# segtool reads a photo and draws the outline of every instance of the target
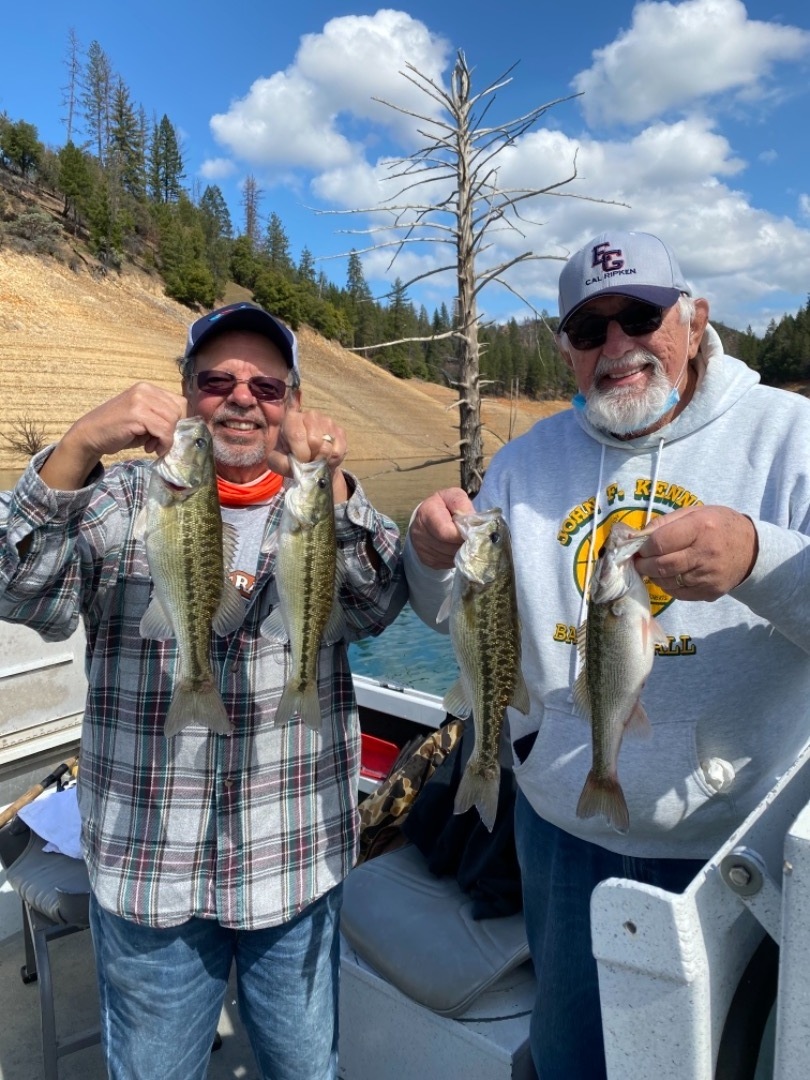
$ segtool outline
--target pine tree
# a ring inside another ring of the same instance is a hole
[[[250,247],[253,252],[257,252],[259,248],[259,205],[262,193],[253,174],[248,174],[244,182],[242,196],[242,204],[244,208],[244,234],[247,238]]]
[[[88,207],[93,191],[93,179],[87,159],[84,153],[69,141],[59,152],[59,188],[64,196],[63,216],[71,218],[76,229],[80,216]]]
[[[182,157],[176,132],[168,116],[164,114],[159,124],[154,125],[148,165],[148,178],[150,193],[156,201],[166,203],[174,202],[179,199],[182,191],[181,181],[184,177]]]
[[[39,141],[37,128],[32,124],[22,120],[15,122],[7,122],[0,126],[0,160],[17,169],[25,177],[37,169],[43,155],[44,147]]]
[[[208,239],[212,241],[219,238],[231,239],[233,235],[232,223],[229,211],[221,189],[216,185],[207,185],[202,194],[199,204],[199,208],[203,216],[203,226]]]
[[[119,76],[113,94],[109,138],[109,165],[122,189],[136,199],[144,198],[146,190],[145,163],[142,144],[140,122],[130,97],[130,93],[123,80]]]
[[[314,259],[308,247],[303,246],[297,270],[298,279],[304,284],[314,286],[316,282],[316,273]]]
[[[269,217],[267,227],[264,248],[271,269],[276,273],[291,280],[294,275],[294,267],[290,253],[290,246],[288,237],[280,218],[276,213],[272,212]]]
[[[113,75],[110,61],[98,42],[94,39],[87,50],[87,60],[82,87],[81,102],[85,123],[86,132],[94,144],[97,158],[102,164],[106,163],[108,149]]]

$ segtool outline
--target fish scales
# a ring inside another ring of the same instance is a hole
[[[457,631],[465,659],[463,669],[471,683],[473,713],[484,716],[502,714],[511,699],[515,685],[515,672],[521,658],[512,627],[515,608],[508,586],[495,585],[491,588],[477,593],[474,588],[466,588],[462,606],[462,614]],[[481,732],[481,758],[489,764],[488,772],[498,768],[500,732],[495,725],[487,725]]]
[[[166,719],[165,732],[169,736],[197,722],[220,734],[232,730],[212,669],[210,654],[212,629],[222,636],[234,631],[242,621],[245,606],[226,574],[226,560],[233,550],[233,539],[222,524],[211,435],[203,421],[195,417],[178,421],[170,451],[152,467],[146,503],[135,524],[135,536],[144,540],[155,596],[141,622],[142,636],[161,639],[176,637],[178,653],[178,679]]]
[[[276,577],[279,599],[277,607],[262,624],[261,631],[264,636],[290,642],[290,674],[277,707],[276,724],[282,724],[299,714],[306,725],[316,731],[322,726],[318,689],[318,663],[321,644],[339,640],[345,633],[344,617],[337,601],[338,560],[331,475],[327,462],[322,457],[303,464],[291,455],[295,483],[286,491],[284,508],[278,530],[278,548],[276,560]]]
[[[577,805],[577,816],[584,818],[601,815],[619,832],[628,832],[630,822],[628,807],[617,773],[618,756],[625,733],[632,730],[649,731],[649,723],[640,700],[642,690],[653,664],[655,642],[667,639],[652,616],[648,591],[634,565],[633,557],[646,540],[646,534],[619,521],[613,527],[593,571],[587,618],[579,636],[580,656],[585,663],[574,685],[574,699],[578,707],[590,717],[592,732],[592,764]]]
[[[460,670],[460,681],[446,694],[444,704],[447,711],[462,716],[474,715],[475,744],[457,792],[454,810],[460,814],[475,804],[485,826],[491,831],[496,817],[500,779],[500,744],[506,707],[510,705],[525,713],[529,711],[528,691],[521,670],[521,639],[509,531],[501,512],[497,509],[454,517],[464,541],[456,557],[456,574],[449,602],[450,633]],[[444,607],[439,616],[439,622],[445,615]]]
[[[299,538],[290,537],[287,542],[299,549],[289,555],[294,561],[288,592],[293,616],[291,640],[293,644],[293,677],[302,691],[316,674],[318,657],[323,632],[333,604],[336,536],[333,514],[329,514],[312,528],[301,529]]]

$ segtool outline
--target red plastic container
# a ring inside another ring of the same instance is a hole
[[[361,774],[368,778],[378,780],[382,779],[386,776],[397,757],[400,749],[396,744],[362,732],[361,737]]]

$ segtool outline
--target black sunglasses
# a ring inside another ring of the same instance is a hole
[[[631,303],[620,311],[608,315],[592,313],[585,313],[571,318],[564,329],[572,346],[579,350],[587,350],[603,345],[606,340],[609,322],[616,321],[626,335],[634,337],[651,333],[659,329],[663,321],[665,309],[639,300]]]
[[[211,370],[204,370],[190,375],[189,381],[195,381],[200,392],[211,395],[224,397],[229,395],[238,384],[246,384],[255,398],[260,401],[277,403],[283,401],[290,387],[288,383],[272,377],[256,376],[246,379],[238,379],[230,372]]]

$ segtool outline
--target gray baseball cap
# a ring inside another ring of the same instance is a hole
[[[559,282],[559,330],[563,331],[568,320],[579,308],[598,295],[618,294],[646,301],[660,307],[669,307],[676,302],[680,294],[692,295],[671,249],[659,238],[649,233],[617,231],[597,235],[570,258],[561,272]]]

